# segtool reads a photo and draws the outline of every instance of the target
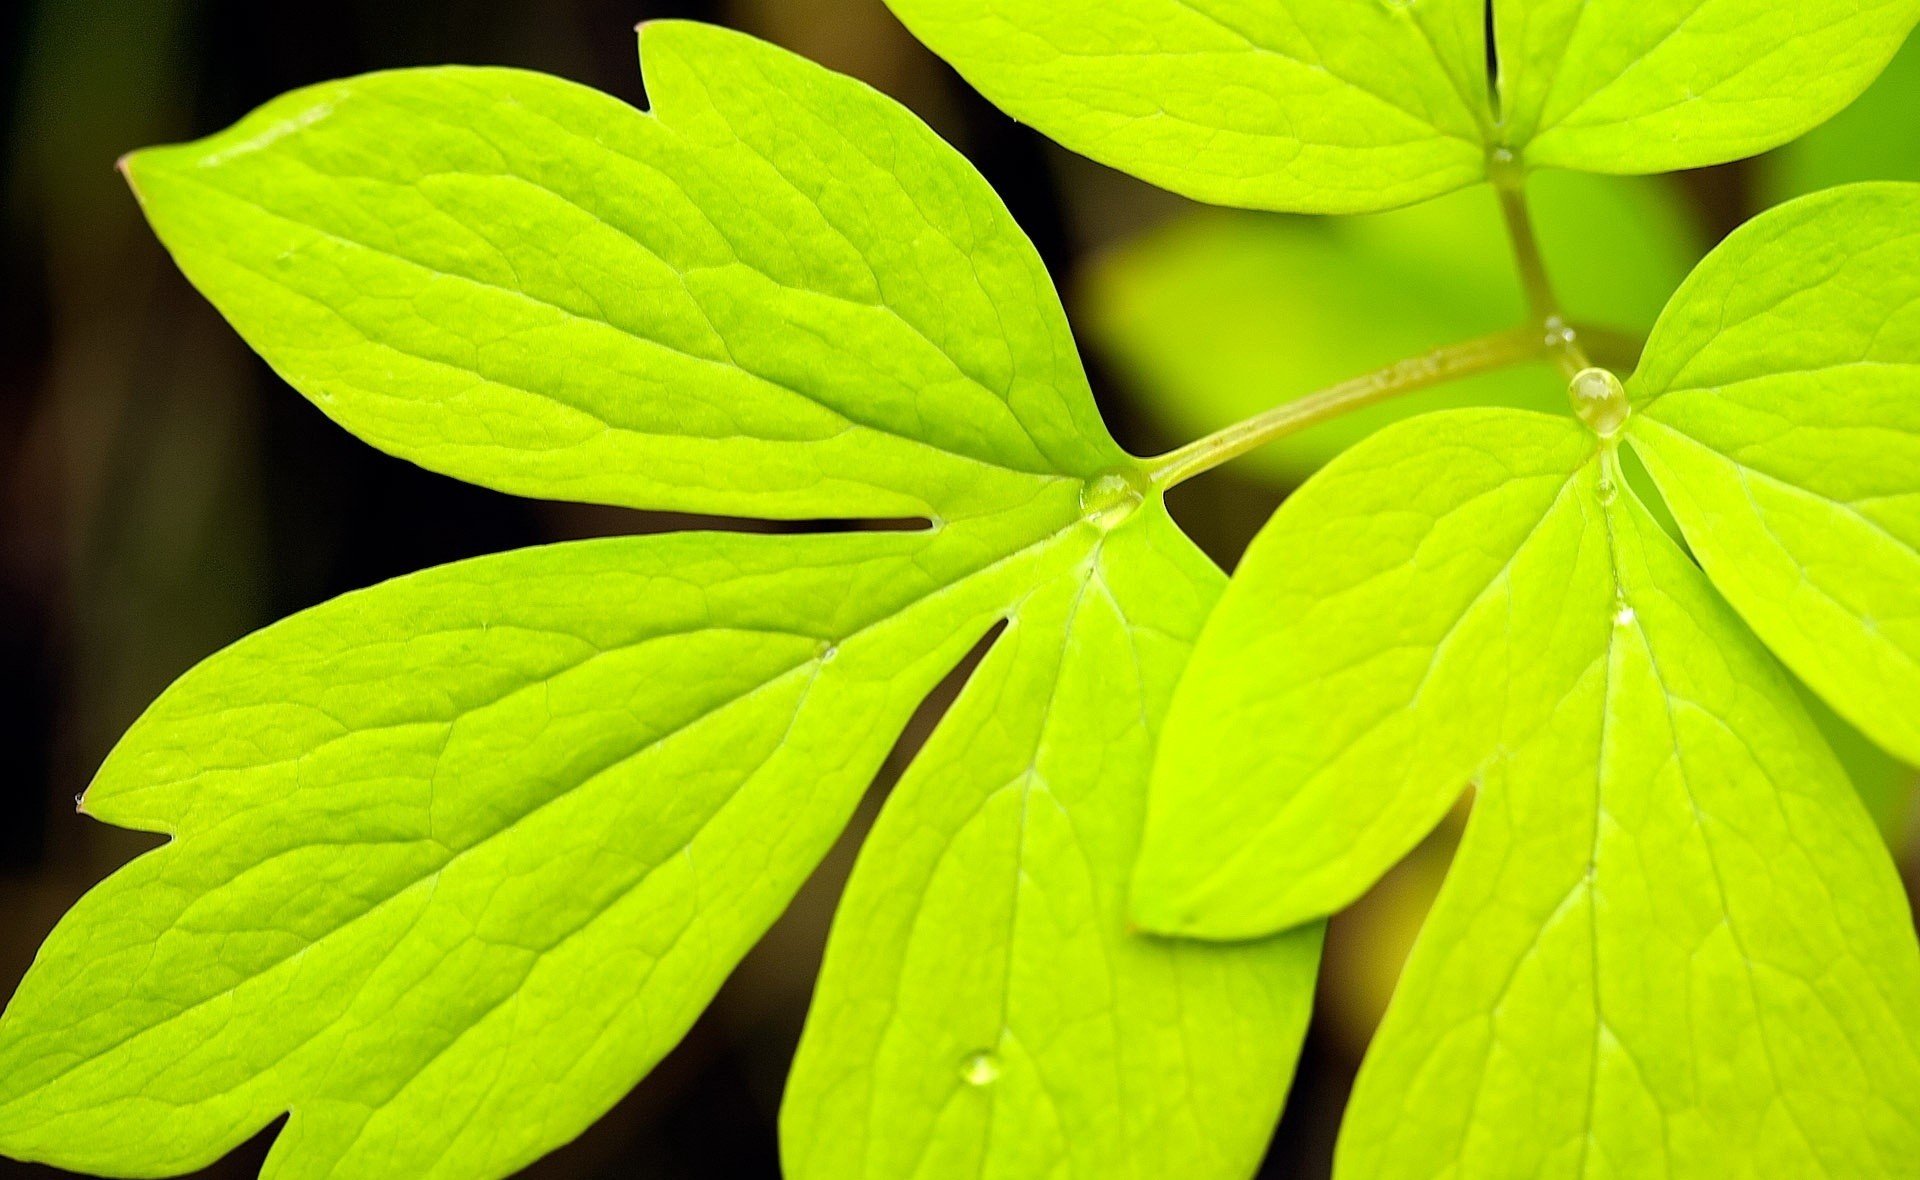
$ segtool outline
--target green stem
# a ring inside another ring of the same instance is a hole
[[[1537,325],[1544,344],[1568,377],[1592,365],[1575,330],[1563,316],[1546,269],[1524,192],[1524,175],[1508,156],[1496,158],[1490,170],[1492,183],[1498,196],[1532,322]]]
[[[1464,376],[1542,358],[1560,348],[1532,323],[1521,327],[1442,347],[1285,403],[1149,461],[1148,470],[1155,485],[1163,490],[1276,439],[1394,396]]]

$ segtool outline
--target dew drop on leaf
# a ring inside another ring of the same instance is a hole
[[[1145,500],[1150,485],[1140,473],[1125,471],[1109,471],[1086,483],[1082,489],[1080,504],[1084,518],[1104,532],[1110,531],[1129,519]]]
[[[1616,609],[1612,619],[1616,626],[1625,627],[1633,625],[1638,617],[1633,607],[1623,599],[1616,601]]]
[[[1604,506],[1612,505],[1616,500],[1618,492],[1617,486],[1612,479],[1603,477],[1597,483],[1596,490],[1599,501]]]
[[[969,1054],[960,1062],[960,1075],[967,1084],[978,1087],[990,1085],[1000,1077],[1000,1064],[997,1057],[991,1052],[983,1050]]]
[[[1629,414],[1627,395],[1621,382],[1612,372],[1591,366],[1575,374],[1569,385],[1569,399],[1578,417],[1601,438],[1610,438],[1619,432]]]

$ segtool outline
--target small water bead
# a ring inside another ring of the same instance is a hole
[[[1637,615],[1634,609],[1624,598],[1616,599],[1616,607],[1613,617],[1613,621],[1616,626],[1625,627],[1633,625],[1637,619]]]
[[[1595,434],[1604,439],[1615,436],[1624,425],[1630,412],[1627,396],[1622,383],[1612,372],[1591,366],[1575,374],[1569,385],[1569,399],[1576,414]]]
[[[997,1057],[989,1051],[982,1050],[970,1054],[963,1058],[960,1064],[960,1076],[967,1084],[978,1087],[990,1085],[999,1078],[1001,1070]]]
[[[1523,173],[1515,153],[1509,147],[1495,147],[1488,155],[1488,165],[1489,177],[1495,184],[1513,187],[1521,183]]]
[[[1618,493],[1617,485],[1611,478],[1603,477],[1597,482],[1596,491],[1599,501],[1604,506],[1610,506],[1616,501]]]
[[[1084,518],[1104,532],[1114,529],[1131,517],[1145,501],[1150,485],[1145,475],[1134,471],[1119,470],[1105,473],[1086,483],[1081,492],[1080,505]]]

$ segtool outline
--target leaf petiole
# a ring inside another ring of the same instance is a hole
[[[1515,365],[1555,354],[1560,346],[1532,322],[1522,326],[1438,348],[1282,404],[1148,461],[1148,471],[1155,485],[1164,490],[1274,440],[1394,396],[1469,375]]]
[[[1551,354],[1568,378],[1592,365],[1574,326],[1564,318],[1547,272],[1525,196],[1524,175],[1507,148],[1493,151],[1488,172],[1499,202],[1532,322],[1536,324]]]

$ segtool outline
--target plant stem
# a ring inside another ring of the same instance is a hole
[[[1562,345],[1531,324],[1436,349],[1287,402],[1149,461],[1148,471],[1156,487],[1166,489],[1280,437],[1407,392],[1471,374],[1504,367],[1557,353]]]
[[[1542,340],[1568,377],[1591,364],[1576,332],[1563,316],[1546,269],[1524,193],[1524,174],[1507,153],[1497,154],[1490,167],[1490,178],[1498,196],[1532,322],[1538,326]]]

